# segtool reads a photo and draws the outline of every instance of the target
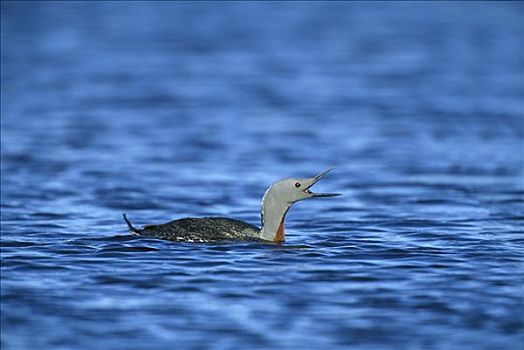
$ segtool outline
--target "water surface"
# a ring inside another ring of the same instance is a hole
[[[517,3],[219,3],[2,3],[2,95],[1,349],[276,349],[517,349],[524,344],[523,131],[523,6]],[[181,217],[219,215],[259,224],[260,200],[267,186],[280,178],[310,176],[330,166],[337,166],[315,189],[343,193],[342,197],[304,201],[291,208],[287,221],[287,242],[281,246],[251,243],[181,244],[129,235],[120,215],[125,211],[137,226]]]

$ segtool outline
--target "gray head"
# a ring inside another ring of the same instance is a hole
[[[292,178],[280,180],[269,187],[264,196],[264,198],[271,196],[273,200],[291,205],[301,200],[322,197],[331,197],[341,195],[337,193],[315,193],[310,190],[310,188],[326,175],[333,168],[330,168],[313,177],[309,178]]]
[[[338,196],[340,194],[332,193],[315,193],[309,189],[333,169],[330,168],[311,178],[292,178],[280,180],[269,187],[262,200],[262,233],[261,238],[269,241],[280,242],[284,241],[284,219],[288,209],[295,203],[302,200],[313,198]]]

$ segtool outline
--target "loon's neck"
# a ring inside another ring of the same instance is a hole
[[[261,239],[278,243],[285,241],[285,234],[284,227],[285,215],[292,204],[280,201],[268,190],[265,194],[262,201],[262,206],[261,219],[262,223],[261,234]]]

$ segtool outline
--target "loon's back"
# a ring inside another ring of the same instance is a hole
[[[258,240],[260,235],[260,229],[253,225],[237,220],[220,217],[208,217],[206,218],[187,218],[171,221],[167,223],[156,225],[149,225],[145,226],[141,229],[135,229],[130,226],[130,230],[144,236],[154,237],[179,242],[205,242],[235,240],[240,241]]]

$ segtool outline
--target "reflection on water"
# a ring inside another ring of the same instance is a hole
[[[2,254],[1,315],[2,349],[331,348],[513,349],[523,342],[523,158],[522,81],[523,43],[521,4],[271,3],[2,3],[2,66]],[[315,188],[344,193],[342,197],[297,203],[287,216],[288,242],[281,246],[250,243],[180,244],[128,235],[120,214],[127,211],[138,226],[188,216],[228,216],[258,225],[260,200],[268,184],[287,176],[310,176],[334,164],[337,168]]]

